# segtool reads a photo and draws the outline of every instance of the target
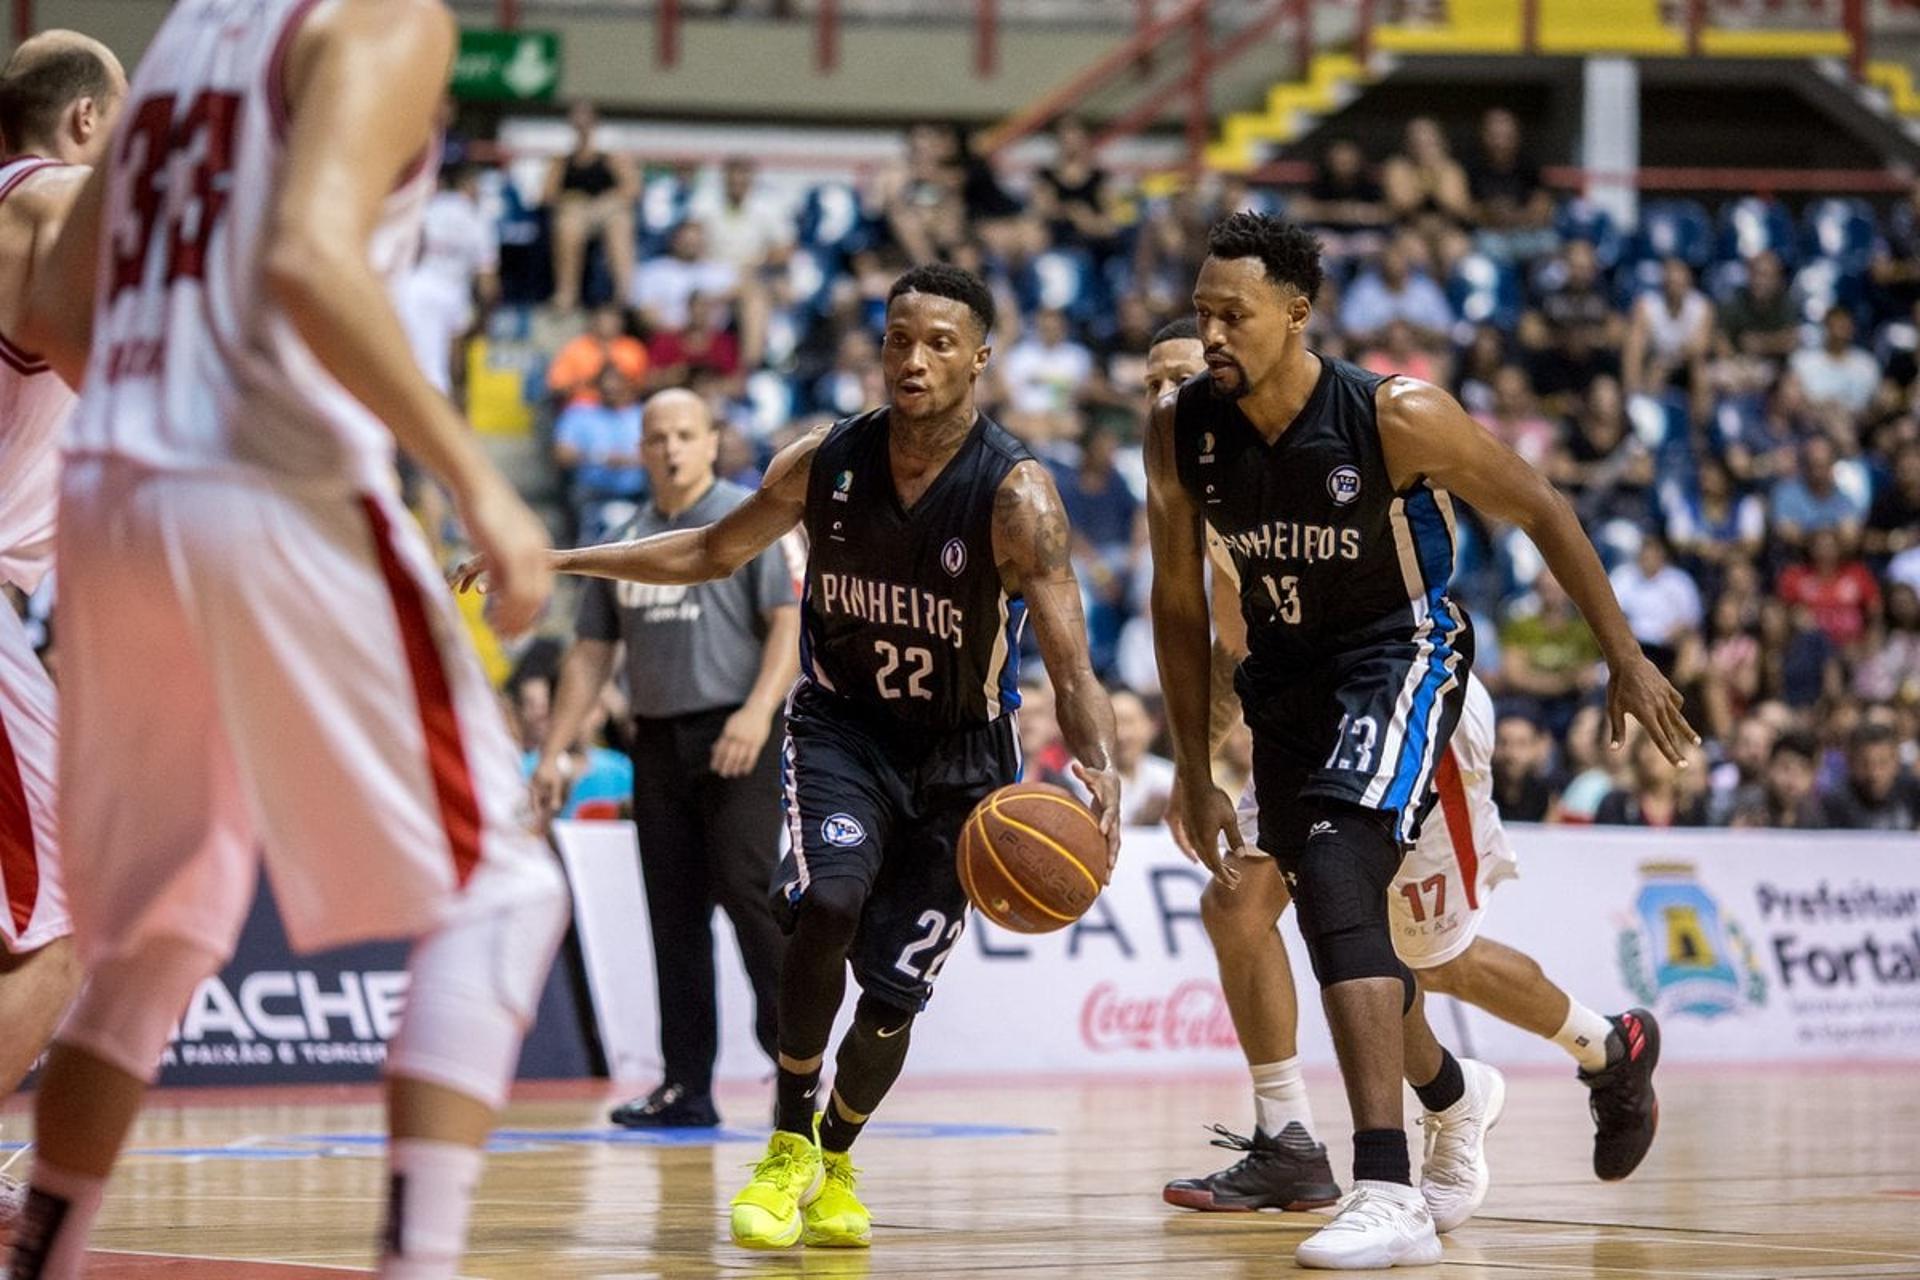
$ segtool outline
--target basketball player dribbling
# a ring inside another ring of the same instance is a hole
[[[102,154],[128,85],[118,60],[105,46],[77,33],[51,30],[21,43],[0,73],[0,132],[7,153],[0,163],[0,580],[30,595],[52,566],[60,436],[74,403],[73,391],[43,361],[20,343],[28,293],[89,170]],[[80,974],[59,868],[54,783],[57,766],[55,690],[13,608],[0,599],[0,1028],[0,1098],[13,1092],[46,1045],[78,986]],[[0,1172],[0,1228],[12,1223],[26,1197],[25,1184]]]
[[[1596,1127],[1593,1167],[1602,1180],[1624,1179],[1641,1163],[1654,1138],[1657,1109],[1651,1078],[1659,1052],[1659,1025],[1646,1009],[1603,1018],[1554,985],[1531,958],[1480,934],[1489,892],[1518,870],[1492,793],[1493,703],[1478,677],[1470,676],[1460,724],[1435,773],[1440,811],[1401,863],[1388,896],[1395,949],[1426,991],[1455,996],[1557,1044],[1576,1060]],[[1271,859],[1261,853],[1240,862],[1237,886],[1210,881],[1202,897],[1202,918],[1219,961],[1222,986],[1254,1079],[1256,1122],[1250,1139],[1223,1132],[1216,1144],[1246,1153],[1234,1166],[1209,1176],[1176,1180],[1164,1190],[1168,1203],[1201,1211],[1309,1207],[1338,1198],[1323,1145],[1312,1139],[1314,1126],[1296,1052],[1297,1007],[1290,964],[1274,926],[1291,899]],[[1214,749],[1238,714],[1230,672],[1246,655],[1246,632],[1233,565],[1217,535],[1209,533],[1212,617],[1216,633],[1214,699],[1210,722]],[[1156,334],[1149,351],[1147,386],[1150,405],[1206,369],[1203,347],[1191,319],[1175,322]],[[1238,803],[1242,838],[1256,847],[1259,811],[1251,784]],[[1456,1196],[1435,1212],[1436,1230],[1445,1232],[1472,1210]],[[1431,1114],[1422,1122],[1437,1139],[1445,1127]]]
[[[414,937],[408,1007],[389,1050],[390,1180],[379,1274],[387,1280],[445,1280],[456,1273],[488,1135],[567,914],[564,887],[545,844],[527,830],[516,753],[450,596],[396,493],[394,441],[448,483],[472,535],[498,568],[496,619],[509,632],[532,623],[550,590],[545,531],[479,450],[457,413],[415,367],[387,288],[412,259],[435,165],[430,126],[452,61],[455,25],[439,0],[178,0],[142,60],[108,154],[85,186],[33,295],[34,334],[51,364],[84,392],[67,434],[59,513],[61,699],[60,802],[69,898],[89,983],[60,1032],[36,1102],[39,1147],[11,1261],[12,1280],[77,1278],[107,1179],[169,1036],[195,987],[229,956],[265,860],[292,944],[303,952],[369,938]]]
[[[939,264],[911,269],[891,288],[882,353],[889,405],[812,432],[777,456],[757,494],[712,525],[555,555],[560,571],[652,583],[688,584],[728,575],[803,521],[810,541],[802,608],[801,674],[789,699],[785,781],[791,847],[774,890],[792,933],[780,978],[776,1128],[750,1182],[731,1202],[730,1235],[747,1248],[868,1246],[871,1216],[857,1196],[849,1148],[904,1067],[911,1025],[963,928],[968,904],[954,865],[958,833],[977,802],[1019,776],[1016,711],[1021,631],[1029,616],[1056,692],[1060,724],[1113,856],[1118,852],[1119,781],[1113,769],[1113,710],[1091,667],[1079,589],[1069,558],[1069,524],[1050,476],[1020,442],[975,408],[975,383],[988,362],[995,303],[979,278]],[[862,988],[824,1112],[815,1110],[820,1073],[849,967]],[[478,560],[460,571],[463,586],[483,569]]]
[[[1472,1212],[1486,1192],[1485,1129],[1498,1115],[1504,1087],[1490,1067],[1454,1060],[1427,1028],[1414,975],[1395,953],[1387,899],[1404,852],[1419,836],[1466,694],[1473,640],[1465,615],[1445,594],[1453,563],[1452,492],[1528,532],[1592,626],[1610,665],[1609,708],[1617,738],[1631,714],[1675,763],[1694,735],[1679,712],[1680,698],[1635,643],[1598,559],[1564,498],[1437,389],[1409,379],[1384,378],[1309,351],[1303,337],[1321,280],[1319,245],[1305,230],[1271,217],[1240,213],[1215,226],[1193,300],[1208,372],[1154,407],[1147,446],[1155,638],[1175,750],[1177,807],[1198,857],[1230,887],[1241,877],[1222,852],[1245,848],[1235,804],[1210,777],[1208,683],[1211,634],[1204,568],[1208,528],[1222,539],[1236,571],[1250,654],[1235,679],[1254,742],[1259,847],[1275,858],[1292,898],[1322,994],[1354,1121],[1354,1182],[1333,1220],[1295,1250],[1301,1266],[1342,1269],[1434,1264],[1443,1256],[1434,1221]],[[1413,1188],[1401,1107],[1403,1077],[1436,1121],[1421,1191]]]

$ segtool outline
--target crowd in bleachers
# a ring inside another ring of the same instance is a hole
[[[1466,514],[1455,591],[1475,615],[1481,672],[1501,708],[1497,786],[1512,817],[1636,823],[1913,828],[1920,824],[1920,434],[1913,401],[1920,343],[1920,190],[1881,209],[1859,200],[1644,200],[1633,226],[1545,187],[1516,119],[1498,110],[1457,141],[1431,120],[1413,120],[1393,155],[1331,141],[1304,186],[1276,190],[1220,178],[1171,192],[1106,171],[1078,123],[1060,123],[1048,161],[1015,173],[977,156],[961,130],[915,128],[898,165],[860,180],[779,191],[746,160],[646,171],[597,147],[591,111],[579,109],[573,151],[557,159],[537,200],[506,190],[498,262],[475,260],[481,295],[549,337],[543,427],[568,510],[569,536],[603,536],[646,491],[637,453],[641,397],[665,386],[694,387],[726,423],[723,472],[748,480],[782,442],[815,423],[881,402],[877,337],[887,286],[907,263],[939,256],[982,273],[1004,317],[982,399],[1054,468],[1075,526],[1096,664],[1113,686],[1131,689],[1128,773],[1144,770],[1139,817],[1157,819],[1156,680],[1147,620],[1140,442],[1146,346],[1157,325],[1183,311],[1212,220],[1239,207],[1280,210],[1320,232],[1329,268],[1309,334],[1319,351],[1435,382],[1565,491],[1600,550],[1637,636],[1680,688],[1707,742],[1684,772],[1640,744],[1611,754],[1600,701],[1605,675],[1592,637],[1522,535]],[[1053,757],[1043,690],[1031,690],[1024,732],[1037,771]]]

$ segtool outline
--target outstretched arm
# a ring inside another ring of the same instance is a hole
[[[1119,843],[1119,779],[1112,766],[1115,726],[1110,700],[1092,670],[1080,588],[1071,564],[1069,522],[1052,480],[1040,464],[1029,460],[1018,465],[1003,481],[996,496],[992,533],[995,557],[1009,592],[1023,594],[1047,670],[1056,691],[1058,720],[1067,746],[1076,758],[1075,771],[1093,795],[1095,814],[1109,842],[1110,862],[1117,859]]]
[[[772,462],[759,489],[743,503],[710,524],[634,540],[552,552],[553,571],[585,576],[666,585],[689,585],[730,576],[796,526],[804,516],[807,486],[813,457],[830,428],[823,426],[785,448]],[[491,567],[485,556],[474,556],[449,575],[457,589],[486,588],[484,579]]]
[[[1199,679],[1200,673],[1212,671],[1213,659],[1204,568],[1204,528],[1200,512],[1179,481],[1173,452],[1175,401],[1166,397],[1151,412],[1145,447],[1153,576],[1151,610],[1156,656],[1176,765],[1176,783],[1169,823],[1180,846],[1231,887],[1239,873],[1221,858],[1221,840],[1237,850],[1242,844],[1232,801],[1213,782],[1210,757],[1211,680]]]
[[[1517,525],[1534,541],[1549,568],[1579,608],[1597,638],[1611,671],[1608,705],[1614,747],[1622,745],[1627,714],[1640,721],[1672,764],[1685,767],[1684,744],[1701,741],[1681,713],[1682,697],[1643,654],[1618,603],[1601,562],[1567,500],[1537,472],[1466,414],[1451,396],[1431,385],[1397,378],[1382,385],[1378,397],[1380,435],[1391,479],[1398,492],[1424,478],[1467,501],[1487,516]]]

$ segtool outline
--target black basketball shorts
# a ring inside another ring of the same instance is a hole
[[[941,735],[879,723],[850,709],[835,696],[804,684],[792,700],[782,761],[790,845],[774,881],[775,911],[789,929],[812,884],[835,877],[858,880],[867,897],[849,960],[861,988],[908,1011],[924,1008],[940,969],[964,928],[968,905],[954,862],[959,835],[974,807],[990,793],[1019,779],[1016,727],[1010,715],[976,728]]]
[[[1315,800],[1331,800],[1394,815],[1394,832],[1404,847],[1411,847],[1435,798],[1434,771],[1447,748],[1463,707],[1472,657],[1471,631],[1462,627],[1450,645],[1386,645],[1344,655],[1285,682],[1254,681],[1244,665],[1235,683],[1253,735],[1253,780],[1259,808],[1259,846],[1285,864],[1303,848]]]

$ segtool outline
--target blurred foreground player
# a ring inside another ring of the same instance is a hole
[[[6,153],[0,164],[0,581],[31,595],[52,565],[60,436],[74,403],[73,392],[46,363],[18,343],[36,270],[57,239],[61,225],[104,146],[127,88],[120,62],[105,46],[77,33],[51,30],[22,43],[0,73],[0,133]],[[0,1099],[14,1090],[44,1048],[80,982],[58,859],[54,780],[57,766],[55,689],[10,603],[0,599],[0,1029]],[[0,1173],[0,1227],[12,1223],[26,1197],[26,1184]]]
[[[849,1148],[904,1066],[910,1027],[963,928],[968,904],[955,872],[955,840],[975,804],[1019,776],[1016,728],[1020,635],[1029,614],[1057,693],[1059,722],[1111,849],[1117,855],[1119,782],[1112,768],[1114,724],[1110,703],[1091,668],[1066,516],[1048,473],[1013,436],[976,410],[973,389],[989,358],[995,304],[982,281],[954,267],[922,266],[905,273],[891,289],[882,358],[890,405],[812,432],[777,456],[758,492],[710,526],[555,556],[562,571],[658,583],[694,583],[730,574],[803,520],[811,543],[802,605],[801,674],[790,698],[784,761],[791,848],[776,890],[792,931],[781,974],[776,1129],[749,1185],[732,1201],[731,1237],[746,1247],[867,1246],[871,1216],[857,1198]],[[850,963],[862,990],[824,1114],[815,1112],[819,1076]]]
[[[1273,218],[1241,213],[1215,226],[1193,300],[1209,372],[1154,408],[1147,450],[1156,640],[1176,752],[1179,809],[1199,857],[1230,886],[1240,877],[1221,852],[1244,847],[1233,802],[1210,778],[1208,683],[1191,677],[1210,666],[1205,531],[1218,533],[1236,568],[1251,653],[1235,679],[1254,740],[1260,847],[1276,858],[1298,909],[1354,1115],[1355,1182],[1333,1222],[1297,1248],[1303,1266],[1345,1269],[1437,1263],[1442,1255],[1428,1201],[1413,1189],[1400,1105],[1403,1075],[1439,1122],[1434,1154],[1444,1156],[1448,1201],[1472,1210],[1485,1195],[1484,1132],[1499,1114],[1505,1087],[1491,1067],[1457,1061],[1436,1042],[1421,1012],[1419,986],[1392,946],[1387,897],[1406,848],[1418,838],[1465,695],[1473,639],[1464,614],[1445,594],[1454,559],[1450,491],[1527,531],[1588,618],[1614,668],[1610,697],[1616,728],[1632,713],[1676,761],[1691,732],[1678,712],[1679,697],[1635,645],[1592,548],[1560,495],[1432,386],[1381,377],[1308,351],[1302,339],[1321,280],[1318,244],[1302,229]]]
[[[1493,704],[1483,684],[1470,675],[1459,727],[1435,774],[1441,810],[1400,864],[1388,897],[1395,950],[1428,992],[1453,995],[1557,1044],[1576,1060],[1595,1124],[1594,1170],[1603,1180],[1627,1177],[1652,1144],[1658,1114],[1651,1079],[1659,1048],[1659,1027],[1649,1012],[1638,1008],[1608,1019],[1574,1000],[1548,979],[1532,958],[1479,934],[1491,888],[1515,872],[1515,858],[1492,794]],[[1174,1181],[1164,1191],[1169,1203],[1204,1211],[1304,1207],[1338,1198],[1323,1145],[1318,1142],[1297,1054],[1297,1005],[1288,955],[1274,927],[1291,899],[1272,858],[1258,852],[1240,863],[1237,886],[1211,880],[1202,896],[1201,915],[1219,964],[1222,987],[1254,1080],[1256,1122],[1250,1139],[1222,1131],[1217,1144],[1246,1152],[1234,1166],[1211,1175]],[[1233,563],[1217,536],[1209,534],[1212,615],[1216,636],[1211,738],[1215,750],[1239,712],[1231,671],[1248,655]],[[1205,369],[1204,348],[1190,319],[1162,329],[1149,350],[1148,390],[1151,403]],[[1440,1232],[1464,1220],[1465,1205],[1449,1182],[1445,1124],[1432,1114],[1422,1120],[1433,1140],[1421,1184]],[[1251,784],[1238,803],[1242,838],[1257,849],[1258,807]]]
[[[486,1140],[566,915],[564,888],[544,843],[528,832],[514,749],[451,599],[396,494],[394,439],[448,484],[474,537],[500,569],[496,620],[509,631],[530,625],[550,590],[545,533],[413,363],[386,286],[413,257],[434,168],[429,126],[454,52],[453,20],[438,0],[180,0],[136,73],[122,127],[82,194],[34,294],[35,334],[52,364],[83,390],[61,479],[62,821],[69,893],[89,985],[62,1029],[36,1104],[40,1146],[11,1264],[13,1280],[77,1277],[107,1178],[167,1039],[197,983],[222,967],[250,905],[262,846],[291,941],[303,951],[377,937],[416,937],[407,1013],[388,1053],[391,1181],[379,1274],[389,1280],[438,1280],[455,1275]]]

